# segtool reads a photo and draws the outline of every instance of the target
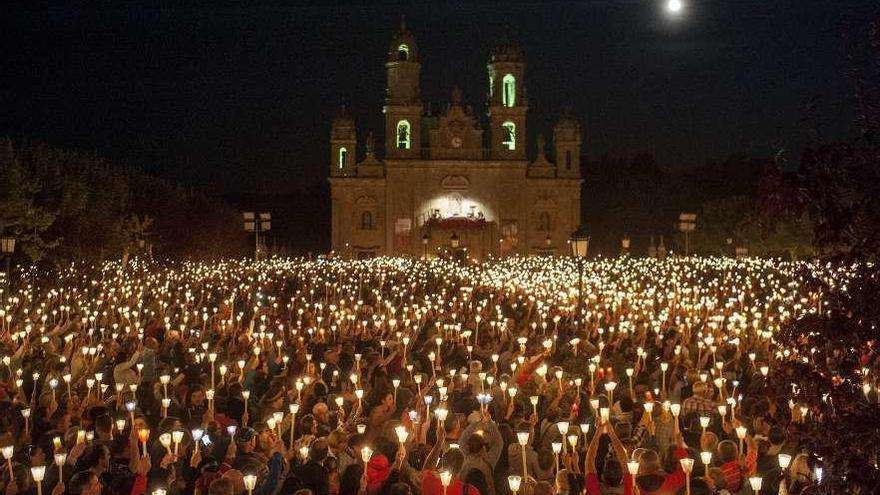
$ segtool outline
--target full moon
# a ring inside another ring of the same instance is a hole
[[[668,0],[666,6],[668,11],[672,13],[678,13],[683,9],[683,4],[681,0]]]

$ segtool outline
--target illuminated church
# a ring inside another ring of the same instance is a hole
[[[332,214],[332,248],[337,256],[360,258],[382,255],[444,256],[453,255],[478,259],[519,254],[567,253],[567,239],[580,223],[580,130],[578,122],[566,116],[554,124],[551,150],[546,150],[542,136],[538,135],[536,157],[531,161],[525,152],[528,102],[524,82],[526,64],[520,47],[506,42],[492,50],[487,65],[488,74],[487,111],[485,120],[473,114],[462,104],[460,91],[454,88],[450,102],[441,113],[427,113],[420,94],[420,57],[415,38],[403,25],[391,40],[385,65],[387,80],[384,113],[384,157],[376,156],[371,134],[365,142],[366,153],[362,161],[356,161],[357,133],[354,121],[343,109],[331,125],[330,151]]]

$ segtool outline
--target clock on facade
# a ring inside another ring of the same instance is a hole
[[[456,148],[460,148],[462,145],[462,139],[457,136],[452,138],[451,143],[452,147]]]

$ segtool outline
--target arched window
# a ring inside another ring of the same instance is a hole
[[[516,128],[515,123],[508,121],[502,124],[503,131],[503,136],[502,145],[507,149],[512,151],[516,149]]]
[[[338,153],[338,165],[339,169],[344,169],[347,163],[347,149],[344,147],[340,147]]]
[[[571,168],[571,152],[570,150],[566,150],[565,155],[565,168],[568,170],[572,169]]]
[[[398,60],[401,61],[407,61],[409,58],[409,49],[408,45],[404,44],[400,44],[398,48]]]
[[[410,149],[411,141],[410,137],[411,133],[410,123],[406,120],[402,120],[397,123],[397,128],[396,132],[397,138],[397,149]]]
[[[539,216],[538,226],[537,230],[542,231],[550,231],[551,229],[550,215],[546,212],[541,212]]]
[[[364,211],[361,215],[361,230],[372,230],[373,226],[372,225],[372,215],[370,211]]]
[[[506,74],[502,80],[503,89],[502,96],[502,100],[503,105],[507,107],[511,107],[515,106],[516,88],[516,84],[514,76],[511,74]]]

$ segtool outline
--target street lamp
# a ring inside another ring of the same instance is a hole
[[[267,212],[262,212],[258,213],[252,212],[243,212],[244,227],[245,231],[254,233],[255,237],[255,261],[259,261],[260,257],[260,234],[271,230],[271,213]]]
[[[4,255],[5,259],[5,271],[6,277],[8,282],[11,281],[11,259],[14,252],[16,240],[14,237],[10,237],[6,237],[0,238],[0,251]]]
[[[696,225],[696,214],[683,212],[679,216],[678,221],[675,226],[678,231],[684,234],[685,244],[685,256],[689,256],[689,237],[691,233],[695,231]]]
[[[421,240],[423,247],[424,254],[424,258],[427,259],[429,237],[427,233],[426,233],[422,236]]]
[[[624,236],[621,241],[622,255],[626,255],[629,253],[631,242],[630,238],[628,236]]]
[[[458,249],[460,244],[460,240],[456,233],[453,233],[451,237],[450,238],[451,247],[454,249]]]
[[[582,224],[570,237],[571,255],[577,258],[578,268],[578,299],[576,321],[578,326],[577,330],[581,330],[581,321],[583,300],[582,296],[583,288],[583,259],[587,256],[590,238]],[[562,335],[558,336],[561,342],[569,342],[563,326]],[[558,349],[561,349],[565,346],[559,346]]]

